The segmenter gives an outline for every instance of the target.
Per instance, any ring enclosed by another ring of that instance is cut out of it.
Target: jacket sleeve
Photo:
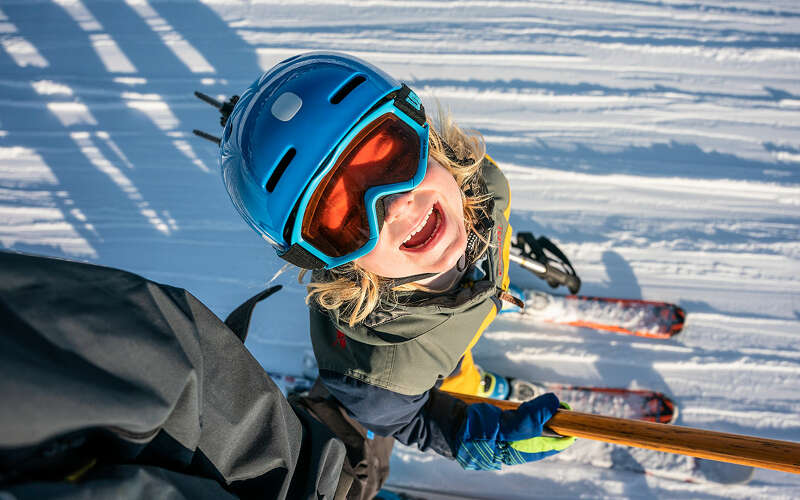
[[[347,409],[349,414],[367,429],[381,436],[392,436],[405,445],[416,444],[421,451],[430,449],[447,458],[454,459],[457,448],[457,435],[463,424],[466,413],[466,404],[459,400],[435,388],[415,396],[404,395],[362,382],[349,377],[321,369],[320,377],[328,391]]]
[[[138,500],[152,495],[161,498],[169,498],[173,500],[235,500],[239,497],[226,490],[216,481],[212,479],[174,471],[159,467],[136,464],[104,464],[93,467],[76,481],[35,480],[17,483],[4,487],[0,487],[0,498],[18,500],[57,498],[61,500],[102,500],[112,498],[119,500]]]
[[[224,489],[238,496],[267,491],[266,498],[333,497],[345,455],[344,445],[325,428],[292,408],[260,365],[221,320],[185,290],[158,284],[119,270],[66,261],[0,252],[0,396],[6,404],[0,404],[0,488],[41,478],[100,477],[107,472],[119,480],[120,491],[135,491],[136,486],[156,485],[158,492],[184,488],[187,497],[200,498],[192,493],[200,488],[213,493]],[[111,469],[135,460],[143,468]],[[180,475],[162,472],[161,468],[180,470]],[[211,490],[209,479],[219,485]]]

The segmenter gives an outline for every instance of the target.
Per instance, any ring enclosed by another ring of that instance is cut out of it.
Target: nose
[[[385,222],[390,224],[401,218],[412,203],[414,199],[413,191],[409,191],[407,192],[397,193],[384,197],[383,201],[385,213]]]

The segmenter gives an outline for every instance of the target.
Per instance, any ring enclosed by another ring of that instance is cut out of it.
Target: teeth
[[[417,228],[408,235],[403,241],[403,243],[405,243],[411,239],[414,235],[423,229],[432,213],[433,213],[433,206],[426,215],[424,219]]]

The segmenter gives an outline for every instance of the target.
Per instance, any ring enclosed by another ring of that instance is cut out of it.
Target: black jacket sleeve
[[[379,435],[390,436],[407,445],[415,444],[423,451],[430,449],[447,458],[454,458],[458,445],[457,439],[465,417],[466,403],[434,388],[418,396],[408,396],[377,387],[331,371],[320,370],[320,378],[330,393],[347,409],[349,414],[366,428]]]
[[[63,498],[105,496],[104,491],[116,490],[121,498],[152,486],[154,498],[178,491],[188,498],[208,497],[223,491],[246,498],[333,498],[345,456],[344,445],[319,423],[295,412],[259,364],[223,322],[186,290],[161,285],[124,271],[67,261],[0,252],[0,411],[0,498],[5,488],[15,492],[16,498],[49,496],[36,493],[65,491]],[[79,477],[78,486],[64,480]]]

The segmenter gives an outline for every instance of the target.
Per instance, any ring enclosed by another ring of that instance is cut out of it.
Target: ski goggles
[[[409,88],[404,85],[360,119],[334,149],[328,160],[312,180],[300,200],[294,222],[290,222],[291,236],[286,239],[303,248],[324,263],[324,267],[332,268],[354,260],[368,253],[376,246],[384,216],[383,197],[393,194],[412,190],[422,182],[427,169],[429,129],[420,100]]]

